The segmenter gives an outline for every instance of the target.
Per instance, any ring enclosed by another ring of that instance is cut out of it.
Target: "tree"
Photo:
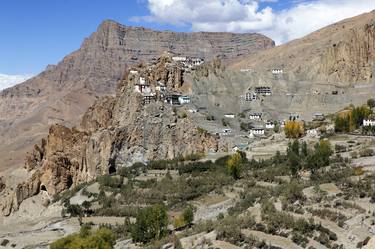
[[[320,168],[329,165],[330,161],[330,157],[333,153],[330,142],[327,140],[322,140],[314,145],[314,153],[308,156],[307,161],[307,168],[313,173],[314,173]]]
[[[241,172],[243,164],[244,163],[246,159],[246,155],[242,152],[236,152],[234,155],[230,156],[230,157],[227,162],[227,167],[229,174],[233,176],[235,179],[239,179],[240,177]]]
[[[158,204],[147,208],[141,209],[138,214],[136,220],[132,233],[133,240],[137,242],[147,243],[154,239],[158,240],[164,237],[167,233],[168,219],[166,206]]]
[[[287,159],[290,170],[293,176],[297,176],[298,172],[300,168],[301,161],[300,156],[300,145],[298,140],[297,139],[292,142],[288,144],[287,155]]]
[[[303,135],[304,131],[302,122],[293,120],[294,121],[287,121],[284,128],[284,131],[287,138],[299,138]]]

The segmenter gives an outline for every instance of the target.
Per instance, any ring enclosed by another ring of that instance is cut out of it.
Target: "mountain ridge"
[[[0,154],[5,160],[0,163],[0,171],[7,169],[15,165],[22,165],[24,154],[31,149],[32,145],[47,134],[49,125],[56,123],[64,124],[70,127],[76,124],[81,116],[86,110],[98,97],[108,94],[113,94],[118,81],[122,76],[127,65],[131,65],[157,59],[164,51],[170,51],[187,56],[201,57],[209,61],[219,55],[224,61],[228,61],[240,54],[252,53],[259,49],[264,49],[274,46],[274,42],[270,39],[258,34],[199,33],[180,33],[156,31],[149,29],[128,27],[112,21],[104,21],[93,34],[86,38],[79,49],[64,57],[61,62],[22,84],[0,91],[0,134],[5,141],[0,147]]]

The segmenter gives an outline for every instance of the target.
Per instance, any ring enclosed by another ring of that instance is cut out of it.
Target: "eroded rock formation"
[[[179,118],[174,107],[164,101],[160,92],[155,91],[157,84],[163,83],[166,87],[166,91],[181,92],[184,86],[184,70],[179,64],[172,62],[170,56],[164,56],[151,66],[140,66],[136,68],[138,74],[131,74],[127,71],[124,78],[118,85],[116,97],[104,97],[91,106],[82,119],[81,125],[77,128],[70,128],[57,124],[50,127],[49,134],[39,145],[35,145],[33,150],[26,159],[25,168],[31,173],[31,177],[23,183],[18,185],[15,191],[7,193],[0,205],[1,212],[5,215],[16,209],[23,200],[45,190],[52,196],[80,183],[91,180],[101,175],[115,172],[118,168],[129,166],[135,162],[159,159],[171,159],[181,155],[185,156],[197,152],[205,152],[218,149],[217,138],[206,133],[198,133],[196,124],[187,117]],[[144,96],[134,90],[141,77],[146,79],[147,85],[156,96],[149,104],[144,104]]]

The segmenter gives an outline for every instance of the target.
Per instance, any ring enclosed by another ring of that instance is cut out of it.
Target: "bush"
[[[369,157],[374,156],[374,151],[373,149],[365,148],[361,150],[360,151],[359,153],[360,157]]]
[[[368,100],[367,101],[367,106],[370,108],[374,108],[375,106],[375,99],[370,99]]]
[[[71,249],[75,248],[94,249],[112,249],[115,243],[115,236],[112,231],[106,228],[101,228],[94,232],[84,226],[79,234],[74,234],[58,240],[50,245],[50,249]]]

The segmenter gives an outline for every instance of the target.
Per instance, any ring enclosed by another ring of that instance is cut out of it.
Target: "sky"
[[[83,40],[96,30],[98,26],[103,20],[111,19],[126,25],[139,26],[160,30],[170,30],[183,32],[196,31],[224,31],[240,33],[251,32],[261,33],[275,40],[278,45],[303,36],[318,29],[348,17],[354,16],[375,9],[375,0],[0,0],[0,90],[13,85],[41,72],[49,64],[57,64],[62,58],[80,47]]]

